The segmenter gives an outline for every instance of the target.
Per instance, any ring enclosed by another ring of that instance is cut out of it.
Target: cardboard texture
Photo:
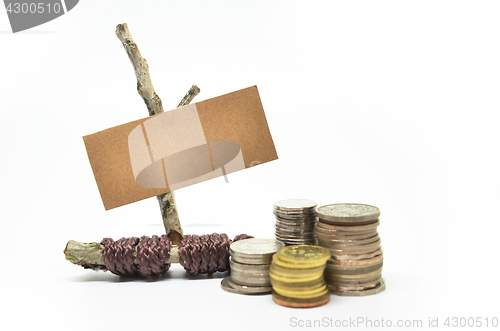
[[[256,85],[248,88],[179,108],[157,115],[145,118],[115,127],[83,137],[90,163],[106,210],[151,197],[270,161],[278,159]]]

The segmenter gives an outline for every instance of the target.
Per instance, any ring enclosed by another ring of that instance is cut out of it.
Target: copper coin
[[[369,278],[353,280],[332,279],[329,279],[325,278],[325,282],[326,281],[328,285],[343,286],[355,286],[369,283],[379,281],[382,277],[381,273],[379,275]]]
[[[328,284],[328,288],[332,291],[344,291],[342,292],[349,291],[360,291],[377,287],[380,283],[381,281],[380,279],[375,281],[361,284],[353,285],[336,285]]]
[[[353,227],[357,226],[368,225],[376,223],[378,220],[379,219],[374,219],[365,221],[361,221],[350,223],[336,221],[332,221],[325,219],[319,217],[319,219],[322,223],[330,225],[338,226]]]
[[[374,257],[362,259],[352,259],[354,258],[343,260],[337,260],[333,258],[332,258],[328,261],[327,262],[327,267],[332,266],[332,267],[347,268],[367,267],[372,266],[381,263],[383,260],[383,254],[379,252],[379,255],[374,256]]]
[[[355,239],[357,240],[349,239],[326,239],[322,236],[317,233],[316,234],[318,240],[328,245],[333,248],[340,247],[348,247],[365,245],[373,243],[379,240],[380,240],[379,234],[375,234],[374,236],[368,238],[362,239]]]
[[[336,204],[332,204],[323,206],[317,208],[317,213],[320,218],[326,220],[333,222],[346,223],[355,223],[366,222],[371,220],[376,219],[380,216],[380,212],[379,208],[370,205],[355,203],[340,203]]]
[[[330,293],[340,296],[365,296],[377,294],[385,290],[386,289],[386,285],[384,279],[382,279],[379,285],[378,285],[374,288],[355,291],[357,290],[351,291],[340,291],[334,289],[330,291],[332,292]]]
[[[319,219],[317,223],[317,226],[322,229],[326,231],[330,230],[331,231],[335,231],[351,233],[362,232],[366,232],[375,230],[380,224],[379,220],[370,224],[364,225],[349,226],[328,224]]]
[[[320,236],[326,239],[334,239],[355,240],[366,239],[374,236],[378,234],[377,230],[372,230],[365,232],[349,232],[329,231],[325,231],[322,229],[315,226],[314,229],[314,233],[318,236]]]
[[[377,270],[383,267],[383,262],[382,262],[375,265],[366,267],[354,268],[348,268],[336,267],[329,265],[328,264],[324,271],[330,274],[338,274],[349,275],[364,274]],[[327,272],[326,270],[327,268],[328,270]]]
[[[337,279],[342,280],[356,280],[372,278],[377,276],[381,274],[382,272],[382,268],[379,268],[379,269],[362,274],[341,274],[333,273],[329,270],[328,272],[325,272],[325,277],[328,277],[328,279],[333,280]]]

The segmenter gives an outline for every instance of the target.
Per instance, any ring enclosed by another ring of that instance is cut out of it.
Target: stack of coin
[[[252,238],[237,241],[231,244],[229,251],[230,255],[229,259],[230,265],[231,275],[223,279],[221,283],[221,287],[228,292],[242,294],[256,294],[271,293],[271,286],[269,274],[269,269],[272,257],[280,248],[284,247],[284,244],[274,239],[264,239]]]
[[[273,291],[272,293],[273,301],[284,306],[298,308],[305,308],[314,307],[326,304],[330,301],[330,292],[324,278],[324,272],[327,260],[331,257],[329,251],[321,247],[309,245],[294,245],[285,247],[279,250],[273,257],[269,272]]]
[[[362,296],[380,293],[385,289],[385,282],[382,276],[383,254],[381,247],[381,241],[377,231],[379,220],[380,211],[377,207],[361,204],[345,203],[328,205],[317,208],[317,213],[319,218],[314,231],[318,240],[318,245],[329,250],[331,254],[325,270],[325,279],[329,288],[333,294],[344,296]]]
[[[275,231],[276,239],[281,241],[287,245],[299,245],[303,244],[316,245],[317,242],[314,233],[314,226],[317,220],[315,209],[317,205],[317,203],[311,200],[301,199],[288,199],[286,200],[280,200],[274,204],[274,213],[276,218]]]

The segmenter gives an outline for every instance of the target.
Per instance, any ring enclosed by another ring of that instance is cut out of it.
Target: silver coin
[[[316,212],[302,213],[298,214],[288,213],[289,214],[280,213],[276,211],[273,212],[275,219],[290,221],[296,221],[314,219],[316,218]]]
[[[276,226],[275,227],[276,232],[279,232],[285,234],[292,234],[294,235],[304,233],[314,233],[314,229],[308,228],[287,228]]]
[[[303,225],[301,226],[314,225],[318,221],[318,217],[302,218],[295,218],[293,219],[283,218],[275,216],[276,222],[278,224],[288,225],[293,226],[298,226]]]
[[[235,261],[234,261],[232,257],[230,255],[229,259],[230,265],[231,270],[247,271],[254,272],[268,272],[269,270],[270,264],[246,264]]]
[[[315,201],[306,199],[288,199],[284,200],[281,200],[274,203],[274,209],[283,210],[308,210],[316,208],[317,204]]]
[[[264,278],[254,278],[240,277],[233,275],[231,275],[231,280],[235,283],[242,286],[271,286],[271,282],[270,277]]]
[[[238,279],[249,279],[256,280],[267,279],[269,276],[269,271],[257,271],[247,270],[243,271],[241,270],[233,270],[235,269],[231,270],[231,275]]]
[[[271,293],[272,290],[272,286],[249,286],[239,285],[233,282],[230,277],[225,277],[228,278],[227,282],[229,286],[236,290],[240,291],[243,294],[266,294]]]
[[[275,226],[276,231],[277,230],[292,232],[310,232],[310,233],[314,232],[314,225],[312,226],[300,227],[302,226],[284,226],[277,224]]]
[[[285,240],[286,241],[302,241],[313,242],[317,242],[317,241],[316,237],[284,237],[278,234],[276,234],[276,238],[281,241]]]
[[[302,217],[308,216],[312,216],[316,214],[316,212],[314,208],[310,209],[296,210],[289,210],[291,209],[286,210],[282,209],[274,209],[273,212],[275,214],[281,215],[285,215],[285,216],[289,215],[304,216]]]
[[[240,290],[238,290],[230,286],[228,281],[230,277],[228,276],[229,277],[225,277],[221,282],[221,288],[225,291],[230,292],[228,293],[242,294],[246,294],[246,293]]]
[[[301,245],[313,245],[313,246],[317,244],[317,242],[315,241],[284,241],[284,242],[286,246]]]
[[[319,220],[315,217],[309,218],[286,218],[276,217],[276,224],[279,224],[291,226],[302,226],[313,225]]]
[[[380,211],[377,207],[369,205],[353,203],[343,203],[339,204],[334,204],[322,206],[317,209],[318,218],[329,221],[334,221],[346,223],[353,223],[373,220],[379,217]]]
[[[251,238],[240,240],[235,242],[230,245],[230,250],[234,253],[238,254],[242,256],[252,257],[267,256],[271,256],[284,246],[278,241],[274,239],[269,239]]]
[[[243,286],[235,284],[230,280],[230,276],[224,278],[221,282],[221,288],[225,291],[236,294],[259,294],[270,293],[272,289],[271,287],[270,286],[262,287],[257,287],[251,288],[247,286]],[[271,290],[268,290],[268,288],[271,288]]]
[[[297,233],[291,232],[284,232],[277,230],[275,233],[276,237],[287,238],[295,239],[294,238],[312,239],[316,238],[316,237],[313,232],[295,232]]]
[[[243,264],[262,265],[270,264],[272,260],[272,255],[270,256],[263,256],[249,257],[245,255],[240,255],[236,253],[230,252],[230,256],[233,261],[239,263]]]

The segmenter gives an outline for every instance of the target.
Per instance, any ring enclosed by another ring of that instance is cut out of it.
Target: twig
[[[149,67],[146,60],[142,57],[137,45],[133,39],[126,23],[117,25],[115,33],[122,43],[133,66],[137,80],[137,89],[139,94],[143,99],[147,106],[150,116],[152,116],[163,112],[163,109],[161,100],[155,91],[149,73]]]
[[[200,89],[195,85],[194,84],[186,94],[176,108],[184,106],[189,104],[193,99],[200,91]]]
[[[95,243],[85,243],[69,240],[64,251],[66,260],[70,261],[71,263],[79,265],[83,267],[96,270],[100,270],[105,269],[105,265],[103,261],[102,252],[104,247],[102,244],[94,242]],[[172,245],[170,251],[170,259],[165,263],[179,263],[178,245]]]
[[[150,116],[156,115],[162,113],[163,109],[161,100],[155,91],[149,73],[149,67],[145,59],[141,55],[137,45],[133,39],[126,23],[120,24],[116,27],[116,34],[122,43],[126,51],[133,66],[137,80],[137,89],[139,94],[143,99],[146,104]],[[157,196],[160,205],[161,213],[166,233],[170,238],[173,245],[178,245],[183,237],[183,233],[178,214],[174,197],[173,192],[168,192]],[[178,106],[179,107],[189,104],[194,97],[201,91],[197,86],[193,85],[181,101]]]

